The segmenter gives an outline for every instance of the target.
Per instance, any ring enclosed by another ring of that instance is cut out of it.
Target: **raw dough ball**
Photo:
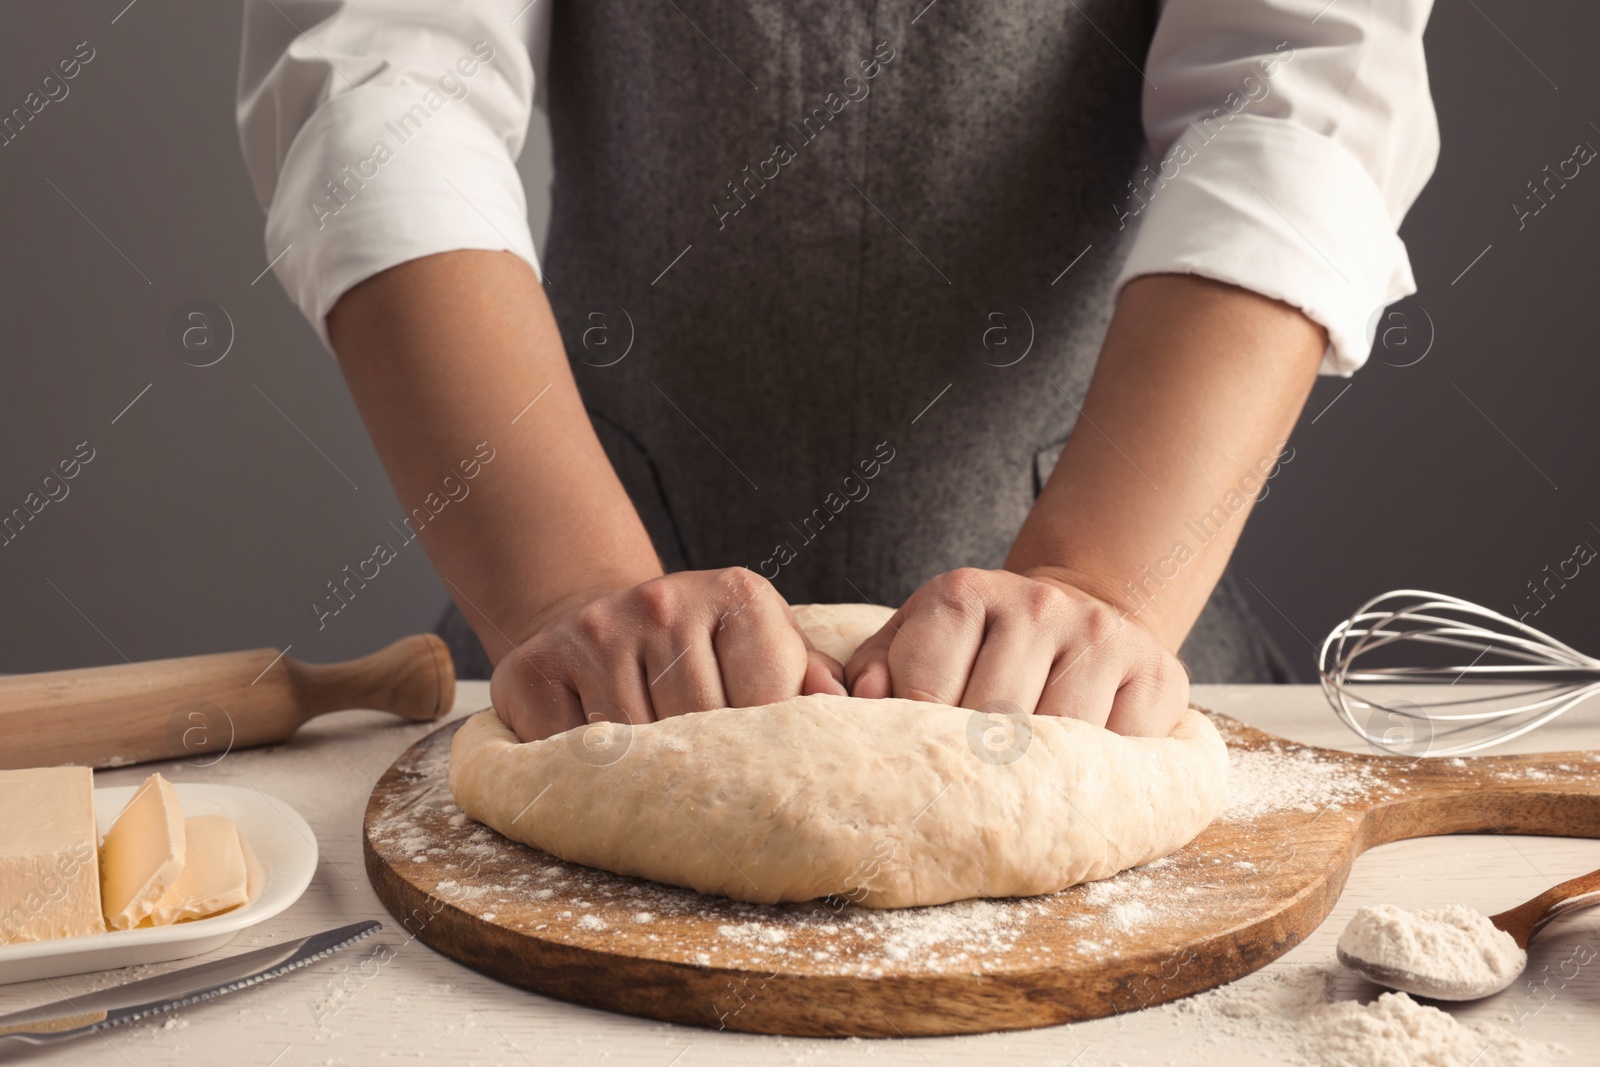
[[[1189,709],[1166,738],[1124,737],[1079,721],[1047,716],[999,715],[900,699],[871,700],[818,695],[760,707],[701,712],[635,727],[599,722],[539,742],[521,743],[491,709],[469,719],[453,739],[450,787],[463,812],[508,836],[573,862],[751,902],[803,901],[833,895],[871,908],[930,905],[972,897],[1011,897],[1052,892],[1154,860],[1183,846],[1205,827],[1223,806],[1228,767],[1225,745],[1207,718]],[[877,630],[862,604],[795,610],[816,644],[845,648],[847,628]],[[836,631],[808,629],[818,614],[835,619]]]
[[[831,656],[842,664],[846,663],[859,645],[883,626],[894,614],[893,609],[871,604],[825,604],[821,605],[798,605],[791,607],[796,621],[817,649]]]

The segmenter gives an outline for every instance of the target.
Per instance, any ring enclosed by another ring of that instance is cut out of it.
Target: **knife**
[[[157,1015],[260,983],[306,965],[358,941],[382,926],[380,922],[368,920],[295,940],[264,947],[223,959],[85,994],[0,1017],[0,1047],[51,1044]]]

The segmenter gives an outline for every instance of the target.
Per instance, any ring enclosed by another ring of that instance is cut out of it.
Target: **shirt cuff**
[[[302,127],[286,153],[267,220],[265,249],[277,278],[331,350],[324,318],[343,293],[368,277],[413,258],[459,249],[507,250],[522,257],[538,271],[521,180],[505,143],[459,102],[446,100],[440,110],[428,113],[415,86],[369,86],[327,100]]]
[[[1136,276],[1155,273],[1191,273],[1243,287],[1294,306],[1327,330],[1329,340],[1320,372],[1347,376],[1367,361],[1381,308],[1416,291],[1409,260],[1378,186],[1356,158],[1333,140],[1291,122],[1238,114],[1214,136],[1189,125],[1157,168],[1142,168],[1118,214],[1124,226],[1137,221],[1141,227],[1117,280],[1117,289]]]

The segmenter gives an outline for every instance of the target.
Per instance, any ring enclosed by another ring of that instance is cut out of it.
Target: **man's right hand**
[[[783,599],[765,578],[743,568],[662,576],[651,540],[593,431],[542,286],[529,264],[506,252],[459,250],[408,261],[369,278],[342,295],[326,322],[345,377],[404,507],[420,507],[481,443],[497,457],[421,532],[421,543],[495,663],[490,693],[500,715],[523,740],[540,739],[599,718],[636,724],[691,711],[766,703],[808,693],[844,693],[842,666],[808,646]]]
[[[768,581],[748,569],[736,567],[719,570],[678,572],[605,594],[557,616],[499,662],[491,681],[491,700],[502,720],[524,741],[542,739],[580,725],[601,720],[639,724],[675,715],[726,707],[751,707],[811,693],[845,694],[841,665],[813,648],[795,624],[785,600]]]

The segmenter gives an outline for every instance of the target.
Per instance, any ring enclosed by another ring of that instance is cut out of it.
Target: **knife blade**
[[[207,963],[73,997],[0,1017],[0,1047],[17,1044],[38,1045],[55,1043],[181,1008],[208,999],[252,986],[311,963],[360,940],[383,926],[380,922],[368,920]]]

